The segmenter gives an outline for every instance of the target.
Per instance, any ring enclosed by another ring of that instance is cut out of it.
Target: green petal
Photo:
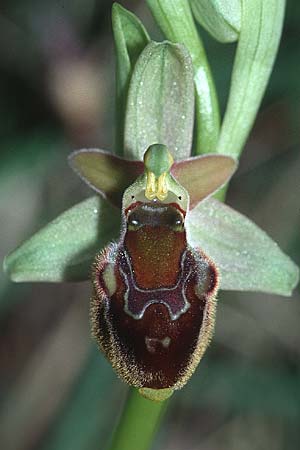
[[[182,45],[165,42],[160,43],[150,42],[140,56],[135,67],[130,84],[128,98],[125,127],[125,156],[131,159],[142,160],[144,152],[152,144],[158,143],[166,145],[175,159],[182,159],[189,156],[191,151],[194,113],[194,98],[193,69],[191,59],[187,51]]]
[[[203,250],[207,255],[211,257],[219,268],[221,273],[221,289],[229,290],[258,291],[289,296],[299,281],[299,269],[288,256],[283,253],[275,242],[263,231],[247,218],[224,204],[210,197],[200,204],[190,212],[188,222],[188,236],[190,244]]]
[[[121,208],[123,194],[129,185],[133,183],[138,176],[144,171],[143,164],[141,161],[129,161],[102,150],[94,149],[83,149],[72,153],[69,157],[69,161],[71,166],[74,170],[90,187],[94,189],[116,206]]]
[[[117,139],[116,148],[119,154],[123,152],[124,122],[128,88],[134,66],[140,54],[150,40],[149,36],[142,23],[134,14],[127,10],[117,3],[114,3],[112,7],[112,25],[114,36],[116,55],[116,106],[117,126],[116,135]]]
[[[201,201],[208,196],[212,194],[226,183],[230,178],[236,169],[237,164],[233,158],[222,155],[212,154],[208,154],[177,162],[172,166],[171,173],[184,188],[188,191],[190,198],[190,209],[192,209]]]
[[[123,193],[136,179],[144,170],[142,161],[134,161],[123,159],[103,150],[93,149],[83,149],[72,153],[69,157],[69,161],[71,166],[74,170],[86,183],[114,205],[121,208]],[[188,191],[190,198],[190,209],[194,208],[197,204],[205,198],[213,193],[227,182],[236,169],[237,163],[233,158],[224,155],[208,154],[175,162],[171,169],[171,173],[184,188]]]
[[[91,263],[96,253],[102,249],[105,244],[118,236],[120,224],[118,211],[98,196],[94,196],[76,205],[63,213],[33,236],[5,258],[4,263],[4,269],[13,281],[49,281],[54,282],[83,280],[89,278]]]
[[[234,42],[238,39],[241,26],[241,0],[190,0],[192,10],[197,21],[217,40],[223,43]]]

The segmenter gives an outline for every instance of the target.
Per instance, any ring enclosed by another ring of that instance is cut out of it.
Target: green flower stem
[[[242,151],[246,140],[252,127],[271,72],[277,51],[281,34],[284,15],[285,0],[248,0],[242,2],[242,18],[240,35],[233,70],[229,98],[217,147],[217,152],[238,158]]]
[[[139,394],[138,390],[134,388],[130,388],[119,422],[113,436],[112,442],[108,450],[146,450],[150,449],[153,440],[166,408],[168,402],[154,402],[143,397]]]
[[[223,121],[216,151],[222,154],[226,154],[238,159],[241,154],[257,114],[274,62],[280,40],[284,16],[285,0],[248,0],[242,2],[242,22],[240,36],[234,63],[231,85],[227,107]],[[216,193],[214,197],[221,201],[225,200],[228,184]]]
[[[203,45],[196,28],[192,15],[189,4],[187,0],[146,0],[156,21],[167,38],[173,42],[184,44],[191,54],[194,68],[194,76],[196,100],[196,143],[194,153],[199,154],[211,152],[215,152],[219,133],[219,110],[216,92],[212,76]]]

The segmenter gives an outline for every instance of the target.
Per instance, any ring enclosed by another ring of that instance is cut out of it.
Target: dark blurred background
[[[114,92],[114,60],[110,14],[112,2],[105,0],[2,0],[0,8],[0,203],[0,258],[69,206],[90,195],[90,191],[68,168],[66,157],[72,149],[83,147],[113,148]],[[0,390],[0,448],[6,450],[99,450],[104,448],[120,410],[127,388],[119,381],[90,338],[89,327],[90,283],[49,284],[13,284],[0,272],[0,355],[1,367]],[[153,448],[168,450],[295,450],[300,448],[300,311],[299,288],[291,299],[261,294],[225,292],[220,293],[215,337],[206,355],[186,388],[174,395],[163,426]],[[300,104],[300,4],[295,0],[289,0],[283,35],[276,64],[254,128],[241,160],[240,168],[231,185],[227,201],[264,228],[296,262],[300,264],[299,209],[300,186],[299,120]],[[226,100],[235,45],[219,45],[202,32],[214,74],[223,111]],[[120,2],[140,16],[154,39],[160,36],[143,1]]]

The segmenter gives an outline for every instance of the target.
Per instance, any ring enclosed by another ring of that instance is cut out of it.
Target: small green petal
[[[143,173],[144,169],[142,161],[129,161],[102,150],[94,149],[83,149],[72,153],[69,157],[69,162],[74,171],[79,175],[82,180],[108,200],[114,205],[121,208],[123,194],[129,185],[133,183],[138,176]]]
[[[212,194],[226,183],[227,183],[234,172],[236,170],[237,164],[233,158],[222,155],[213,154],[209,154],[191,158],[177,162],[172,166],[171,173],[184,188],[188,191],[190,198],[190,209],[192,209],[201,201]]]
[[[83,149],[72,153],[69,158],[70,165],[74,170],[91,188],[95,190],[114,205],[120,208],[122,204],[122,197],[124,192],[136,179],[144,170],[142,161],[133,161],[118,157],[108,152],[96,149]],[[171,168],[170,172],[184,188],[188,191],[190,198],[190,209],[194,208],[198,203],[208,196],[212,194],[226,183],[230,178],[236,169],[237,165],[236,161],[232,158],[224,155],[208,154],[179,161],[175,161]],[[171,164],[170,153],[157,154],[155,159],[154,156],[157,152],[149,153],[149,163],[154,171],[159,169],[163,172],[168,172]],[[156,144],[149,148],[155,150],[165,149],[165,146]]]
[[[135,67],[130,84],[129,90],[125,126],[125,158],[142,160],[144,153],[150,145],[158,143],[166,145],[176,160],[190,156],[192,140],[194,115],[194,91],[192,62],[188,52],[182,45],[165,42],[160,43],[150,42],[140,56]]]
[[[189,243],[193,246],[201,249],[210,256],[219,268],[221,273],[221,289],[227,290],[258,291],[289,296],[299,281],[299,269],[289,257],[281,251],[278,245],[262,230],[246,217],[213,198],[209,198],[200,204],[190,212],[187,223]]]
[[[238,39],[241,26],[241,0],[190,0],[193,13],[197,21],[217,40],[223,43],[234,42]]]
[[[107,243],[118,236],[120,225],[119,212],[98,196],[94,196],[76,205],[63,213],[34,235],[4,259],[4,269],[13,281],[19,282],[38,281],[49,281],[53,282],[85,280],[89,278],[91,263],[96,253],[100,251]]]
[[[121,208],[123,192],[144,172],[144,164],[140,161],[134,161],[123,159],[103,150],[93,149],[86,149],[72,152],[69,158],[70,165],[79,176],[84,181],[93,189],[99,193],[117,207]],[[171,168],[170,172],[183,187],[188,191],[190,198],[190,209],[194,208],[198,203],[224,185],[230,178],[236,169],[237,165],[236,161],[232,158],[224,155],[208,154],[179,161],[175,161]],[[169,152],[152,151],[147,157],[149,167],[153,172],[160,171],[155,175],[159,176],[163,172],[168,172],[172,163],[172,158]],[[148,150],[165,150],[165,146],[156,144],[150,147]]]

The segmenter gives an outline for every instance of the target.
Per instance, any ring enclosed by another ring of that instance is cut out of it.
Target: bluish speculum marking
[[[124,298],[125,302],[124,311],[136,319],[142,319],[142,318],[147,307],[152,304],[159,303],[164,305],[167,307],[171,320],[177,320],[181,314],[186,312],[190,305],[185,295],[186,286],[191,274],[191,268],[185,264],[186,254],[184,253],[181,260],[181,269],[178,275],[177,283],[172,287],[165,287],[154,289],[143,289],[137,286],[132,269],[130,260],[127,253],[124,251],[124,256],[120,262],[120,271],[126,285],[126,290]]]
[[[190,305],[185,294],[186,286],[191,274],[191,269],[186,263],[184,220],[183,214],[174,205],[165,205],[158,203],[139,205],[129,212],[127,218],[127,229],[124,239],[125,249],[120,253],[119,264],[119,269],[126,286],[126,291],[124,297],[124,311],[136,319],[142,319],[145,311],[148,306],[155,303],[160,303],[167,307],[171,320],[175,320],[188,309]],[[172,250],[172,264],[167,260]]]

